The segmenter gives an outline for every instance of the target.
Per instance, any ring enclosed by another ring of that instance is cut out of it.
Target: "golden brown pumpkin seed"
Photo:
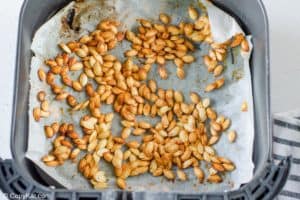
[[[222,127],[223,131],[227,130],[229,127],[231,123],[230,119],[227,118],[227,120],[226,118],[222,124]]]
[[[49,111],[49,104],[47,100],[43,100],[45,101],[41,102],[41,110],[42,108],[40,115],[43,116],[43,112],[44,113],[48,111]]]
[[[219,74],[220,76],[223,71],[224,67],[221,65],[217,65],[215,69],[214,68],[214,72],[213,72],[215,77],[219,76]]]
[[[168,179],[170,180],[174,180],[175,178],[175,177],[174,173],[170,170],[164,169],[163,172],[164,176]]]
[[[71,67],[70,65],[70,70],[73,71],[77,71],[83,69],[83,64],[81,62],[78,62],[74,63]]]
[[[213,175],[210,175],[207,179],[208,182],[214,183],[218,183],[222,182],[222,180],[221,176],[220,176],[217,174]]]
[[[134,49],[133,49],[126,51],[125,54],[126,57],[132,57],[137,55],[139,53]]]
[[[46,165],[50,167],[55,167],[61,165],[62,163],[58,161],[54,160],[54,161],[45,162],[45,166]]]
[[[46,79],[46,74],[44,70],[40,68],[38,70],[38,76],[40,80],[41,81],[45,81]]]
[[[200,102],[200,98],[198,94],[194,92],[191,92],[190,94],[190,98],[192,102],[192,103],[196,104]]]
[[[71,49],[65,44],[63,43],[59,43],[59,47],[65,52],[69,54],[71,53]]]
[[[37,99],[41,102],[45,100],[46,94],[44,91],[40,91],[39,93],[38,91],[37,98]]]
[[[81,85],[81,86],[85,87],[86,86],[88,82],[88,78],[86,74],[85,73],[81,73],[80,78],[79,76],[79,81]]]
[[[184,64],[183,60],[179,58],[176,58],[174,61],[175,65],[179,68],[182,68]]]
[[[117,178],[117,182],[116,180],[117,186],[121,189],[125,189],[126,188],[126,184],[125,180],[121,178]]]
[[[55,134],[51,126],[46,126],[44,127],[45,133],[47,138],[52,138],[54,135]]]
[[[188,9],[188,11],[189,15],[192,20],[196,20],[198,17],[198,12],[197,11],[194,7],[190,6]]]
[[[183,172],[185,171],[179,170],[177,170],[177,176],[180,181],[186,181],[187,179],[187,175]]]
[[[235,142],[236,138],[236,133],[233,129],[232,131],[229,131],[228,135],[228,139],[231,143]]]
[[[245,38],[241,43],[241,47],[242,51],[248,52],[250,50],[248,42]]]
[[[124,139],[126,139],[130,136],[131,132],[131,129],[129,128],[124,128],[121,133],[121,137]]]
[[[171,20],[169,16],[167,14],[163,13],[162,12],[159,16],[160,21],[165,24],[169,24]]]
[[[204,173],[202,169],[198,167],[194,167],[194,173],[195,175],[198,179],[201,184],[204,180]]]
[[[77,81],[73,81],[72,83],[72,87],[75,91],[79,91],[78,92],[82,90],[82,85]]]
[[[167,79],[168,75],[166,68],[164,66],[160,66],[159,68],[158,66],[158,70],[159,76],[163,79]]]
[[[205,91],[206,92],[210,92],[216,89],[217,88],[217,84],[215,82],[213,83],[212,83],[206,86]]]
[[[243,112],[247,112],[248,110],[248,105],[246,101],[242,103],[241,108],[242,113]]]
[[[191,55],[186,55],[182,57],[182,59],[184,62],[189,64],[195,61],[195,58]]]
[[[224,85],[225,81],[225,79],[223,78],[219,78],[221,79],[216,80],[215,84],[216,82],[216,88],[220,88]]]
[[[185,72],[183,68],[179,67],[177,67],[176,73],[178,78],[182,80],[185,78]]]
[[[144,134],[146,130],[141,128],[137,128],[133,130],[132,134],[136,136],[138,136]]]
[[[230,46],[232,47],[236,47],[239,46],[244,39],[244,37],[242,33],[235,35],[232,42]]]

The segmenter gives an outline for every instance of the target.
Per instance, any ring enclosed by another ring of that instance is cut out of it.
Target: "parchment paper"
[[[99,21],[108,17],[118,19],[124,24],[123,28],[132,29],[136,27],[136,18],[144,18],[157,21],[159,13],[164,12],[170,14],[175,25],[181,20],[188,20],[187,7],[192,4],[200,11],[199,2],[195,1],[154,0],[150,1],[146,0],[87,0],[83,3],[71,3],[60,11],[40,28],[34,36],[31,48],[35,55],[32,59],[30,77],[31,88],[30,90],[28,151],[26,157],[33,161],[41,170],[68,189],[91,189],[90,185],[77,171],[77,163],[66,162],[63,166],[53,168],[45,166],[40,160],[42,156],[47,154],[51,147],[51,141],[46,139],[43,127],[55,121],[78,124],[80,117],[85,113],[79,112],[71,116],[67,112],[67,106],[63,103],[54,101],[49,86],[39,81],[37,77],[37,69],[41,66],[47,68],[43,63],[43,59],[52,58],[61,51],[56,47],[58,43],[62,41],[66,42],[72,40],[77,39],[82,35],[93,30]],[[253,175],[253,166],[252,158],[254,135],[253,104],[249,63],[250,52],[242,54],[239,49],[233,49],[234,61],[230,56],[226,59],[224,76],[226,80],[225,86],[218,90],[208,93],[203,92],[206,85],[214,80],[213,76],[208,73],[203,63],[202,56],[207,54],[209,45],[201,44],[199,50],[195,52],[196,62],[185,68],[187,75],[186,80],[178,80],[175,69],[171,64],[167,64],[169,75],[168,80],[161,80],[157,74],[156,66],[152,67],[149,79],[153,78],[158,82],[158,86],[166,89],[170,88],[183,91],[186,99],[191,91],[197,92],[203,97],[210,97],[214,107],[218,113],[228,117],[232,120],[231,130],[236,130],[238,135],[235,143],[229,143],[225,132],[215,147],[219,155],[232,159],[236,166],[236,170],[227,174],[222,184],[199,184],[193,174],[193,169],[186,170],[190,181],[184,182],[171,182],[162,177],[154,177],[149,174],[128,178],[127,183],[133,191],[145,190],[150,191],[169,191],[187,193],[191,193],[224,191],[238,188],[243,183],[249,182]],[[226,41],[235,34],[243,31],[233,18],[207,1],[203,0],[202,3],[206,6],[214,40],[220,42]],[[32,116],[32,109],[39,105],[35,95],[41,90],[46,91],[51,108],[51,116],[46,119],[42,119],[39,123],[35,122]],[[79,33],[66,28],[63,20],[73,7],[76,11],[76,25],[80,27]],[[109,179],[109,189],[115,189],[114,176],[111,168],[101,159],[100,163],[101,169],[105,170]],[[120,60],[124,60],[122,52],[130,47],[128,42],[124,42],[111,53],[116,55]],[[115,117],[113,124],[113,133],[120,133],[119,117]],[[241,112],[240,107],[245,100],[248,104],[248,112]],[[75,93],[68,89],[80,100],[84,99],[83,94]],[[111,111],[110,107],[104,105],[101,112],[107,112]],[[72,78],[77,78],[78,74],[74,74]],[[248,38],[249,44],[251,44],[249,36]],[[80,130],[79,125],[75,129]]]

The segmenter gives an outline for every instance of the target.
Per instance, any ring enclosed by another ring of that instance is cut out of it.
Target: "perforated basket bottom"
[[[151,194],[151,198],[146,192],[123,192],[121,191],[112,193],[104,192],[81,192],[62,190],[42,189],[33,182],[31,182],[20,175],[14,165],[13,160],[4,160],[0,159],[0,186],[3,192],[11,199],[47,200],[109,200],[113,199],[122,200],[149,199],[157,200],[155,199],[172,200],[223,200],[221,199],[230,200],[271,199],[278,194],[286,181],[289,172],[291,161],[289,157],[281,161],[278,165],[269,163],[259,178],[253,180],[249,183],[241,187],[241,190],[230,192],[213,194],[213,193],[194,195],[169,194],[167,195],[163,193]]]

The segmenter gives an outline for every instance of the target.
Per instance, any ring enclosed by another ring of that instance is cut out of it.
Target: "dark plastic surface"
[[[132,192],[121,192],[121,191],[112,193],[92,191],[77,191],[59,190],[43,189],[36,183],[25,179],[17,170],[12,160],[6,160],[4,161],[0,159],[0,186],[3,192],[9,195],[6,196],[13,197],[22,194],[33,198],[52,200],[109,200],[113,199],[128,200],[142,200],[146,199],[153,200],[159,199],[168,200],[215,200],[219,199],[232,200],[241,200],[264,199],[273,199],[277,193],[283,186],[288,176],[291,163],[291,158],[286,159],[281,161],[280,165],[276,165],[269,163],[260,175],[261,177],[253,179],[251,182],[241,187],[238,191],[234,191],[225,193],[215,193],[191,195],[185,195],[174,193],[170,194],[162,193]]]
[[[269,90],[269,52],[268,27],[267,20],[263,5],[260,0],[227,0],[225,1],[219,0],[212,1],[237,18],[245,30],[253,36],[253,41],[254,47],[251,62],[251,69],[253,81],[253,90],[255,110],[255,140],[253,158],[255,165],[254,178],[250,185],[229,193],[233,195],[236,195],[237,199],[244,197],[250,197],[253,192],[246,188],[251,188],[254,183],[258,184],[258,191],[268,195],[270,192],[269,185],[260,185],[265,179],[261,179],[266,171],[272,168],[271,161],[271,142]],[[28,114],[29,78],[30,62],[32,55],[30,48],[32,39],[35,32],[44,22],[60,8],[67,4],[70,0],[25,0],[22,9],[20,16],[18,46],[16,64],[15,91],[12,121],[11,146],[16,170],[20,175],[38,190],[42,190],[49,191],[49,184],[43,181],[31,162],[24,158],[27,146]],[[68,191],[63,189],[59,189],[51,190],[52,199],[56,196],[62,199],[82,199],[77,195],[79,191]],[[133,193],[119,192],[111,195],[118,199],[145,199],[148,193]],[[164,199],[177,199],[209,199],[208,196],[213,197],[209,194],[199,194],[200,196],[188,198],[174,193],[166,195],[166,193],[160,194],[156,195],[164,195]],[[84,194],[97,195],[92,197],[107,199],[110,194],[106,192],[101,194],[94,191],[90,191]],[[219,193],[213,195],[218,199],[228,198],[228,194]],[[279,165],[278,170],[283,169]],[[281,182],[283,180],[273,179]],[[268,189],[259,189],[266,187]]]

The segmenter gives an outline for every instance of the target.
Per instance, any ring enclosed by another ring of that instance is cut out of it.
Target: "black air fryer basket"
[[[214,199],[273,199],[276,194],[280,191],[286,181],[290,166],[290,158],[284,160],[278,165],[273,164],[271,153],[271,148],[272,135],[270,115],[269,66],[269,49],[268,26],[266,14],[263,6],[261,0],[213,0],[215,4],[236,18],[245,31],[253,36],[253,52],[250,65],[251,65],[252,81],[254,101],[255,133],[253,160],[255,166],[253,179],[248,183],[242,186],[237,190],[228,192],[218,193],[202,193],[189,195],[177,193],[156,193],[128,191],[104,192],[93,190],[85,191],[67,190],[62,188],[56,189],[49,187],[49,183],[44,183],[45,177],[41,178],[41,174],[29,160],[25,159],[25,153],[27,148],[28,122],[29,82],[29,77],[30,65],[32,54],[30,50],[32,39],[36,30],[56,12],[71,0],[24,0],[23,6],[20,14],[17,53],[15,76],[15,85],[11,137],[11,150],[13,154],[13,160],[0,160],[0,188],[7,194],[16,194],[27,199],[72,200],[103,200],[118,199],[127,200],[135,199],[187,200]],[[11,198],[17,195],[9,195]]]

